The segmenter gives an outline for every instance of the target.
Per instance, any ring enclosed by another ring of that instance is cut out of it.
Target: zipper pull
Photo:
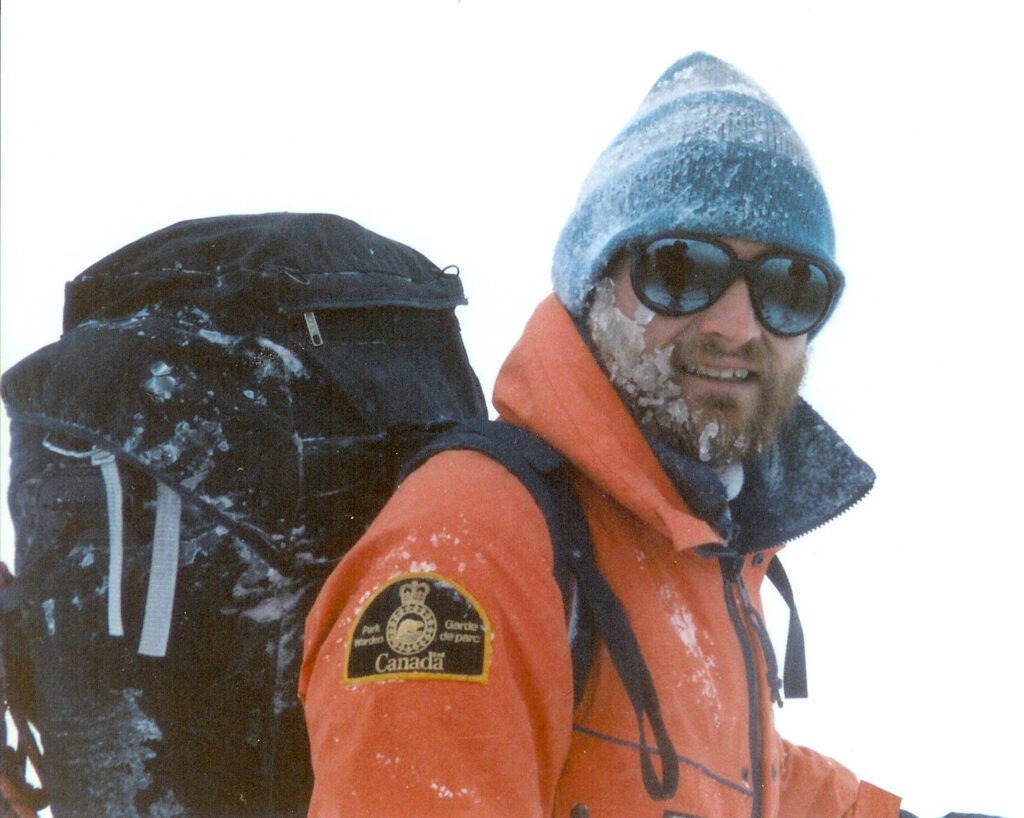
[[[321,346],[324,342],[314,312],[308,311],[303,313],[306,324],[313,346]]]
[[[718,555],[722,564],[727,570],[728,578],[732,581],[742,586],[741,578],[744,561],[743,556],[733,551],[727,551]]]
[[[757,639],[760,643],[767,670],[767,681],[770,692],[770,700],[779,707],[783,707],[783,699],[781,693],[783,683],[778,674],[778,664],[776,655],[762,615],[754,605],[746,585],[741,576],[744,559],[740,556],[736,562],[736,582],[746,616]]]

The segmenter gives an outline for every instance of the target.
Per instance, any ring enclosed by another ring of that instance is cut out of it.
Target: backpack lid
[[[178,223],[138,240],[93,265],[68,284],[63,338],[22,360],[3,375],[0,394],[12,420],[46,430],[53,444],[69,451],[105,450],[157,480],[245,536],[274,564],[291,553],[331,552],[339,538],[328,535],[342,527],[359,528],[373,503],[387,498],[391,459],[400,454],[388,437],[391,427],[426,427],[466,416],[486,416],[487,406],[460,339],[453,308],[466,302],[458,275],[447,274],[416,251],[335,215],[281,213],[201,219]],[[327,342],[317,346],[299,312],[318,310]]]
[[[328,214],[273,213],[257,215],[237,215],[182,221],[134,241],[91,266],[66,285],[64,327],[65,332],[92,318],[123,314],[155,301],[168,291],[183,288],[203,289],[228,280],[235,287],[255,286],[265,289],[269,279],[277,284],[271,302],[279,312],[298,312],[319,309],[382,306],[404,306],[425,309],[451,309],[466,302],[459,275],[446,273],[414,249],[377,234],[348,219]]]

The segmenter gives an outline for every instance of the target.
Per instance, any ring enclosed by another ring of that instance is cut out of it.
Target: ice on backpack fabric
[[[81,711],[74,716],[74,729],[79,729],[91,735],[94,745],[75,762],[82,768],[82,777],[89,782],[89,802],[103,809],[102,818],[168,818],[185,815],[185,811],[177,802],[172,792],[164,792],[159,800],[141,809],[135,806],[151,786],[152,777],[146,765],[156,754],[163,735],[155,720],[142,709],[142,690],[130,688],[112,692],[97,700],[95,709]]]
[[[56,622],[54,613],[55,609],[55,600],[51,598],[43,601],[42,606],[46,624],[47,633],[52,636],[56,634]]]
[[[172,373],[172,368],[162,361],[157,361],[151,367],[152,377],[145,384],[145,388],[157,399],[161,401],[169,399],[172,395],[175,386],[177,382]]]
[[[295,353],[270,339],[259,336],[256,340],[260,347],[271,351],[279,358],[279,366],[283,366],[285,375],[291,378],[306,377],[306,372],[304,366]],[[278,375],[277,369],[267,364],[257,371],[257,378]]]

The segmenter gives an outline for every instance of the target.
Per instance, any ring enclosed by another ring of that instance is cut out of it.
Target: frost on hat
[[[771,98],[751,80],[730,65],[700,51],[678,61],[655,83],[630,123],[598,159],[585,182],[576,205],[557,243],[553,263],[554,292],[571,313],[581,314],[587,296],[616,251],[632,240],[678,230],[747,238],[816,256],[833,264],[834,233],[828,204],[816,171],[803,142]]]

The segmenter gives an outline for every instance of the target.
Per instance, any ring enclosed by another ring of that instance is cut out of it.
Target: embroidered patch
[[[445,679],[486,683],[490,665],[490,625],[485,613],[475,599],[459,585],[440,575],[427,573],[405,574],[392,580],[373,596],[356,622],[349,636],[344,681],[351,684],[380,680],[405,679]]]

